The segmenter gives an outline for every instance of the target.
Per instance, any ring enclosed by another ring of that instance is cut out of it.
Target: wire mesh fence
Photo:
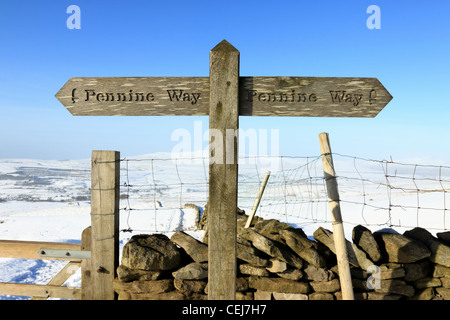
[[[208,187],[208,159],[200,157],[182,158],[160,158],[138,158],[122,159],[121,170],[121,213],[127,215],[126,224],[124,231],[159,232],[194,229],[196,228],[196,221],[192,221],[191,215],[183,215],[186,210],[204,207],[207,201]]]
[[[346,221],[350,223],[359,223],[370,226],[384,226],[404,228],[422,227],[431,230],[445,230],[449,229],[448,212],[448,193],[450,185],[450,167],[425,164],[411,164],[385,160],[376,160],[338,154],[334,153],[334,158],[338,160],[336,165],[339,176],[339,187],[341,191],[341,206],[345,208],[354,208],[355,212],[360,212],[360,218]]]
[[[450,224],[448,215],[450,178],[450,167],[421,164],[408,164],[391,161],[369,159],[333,153],[334,161],[338,182],[342,215],[344,223],[352,225],[360,224],[380,228],[384,227],[411,228],[418,226],[434,231],[448,230]],[[206,156],[172,158],[168,157],[126,158],[121,160],[121,213],[128,217],[122,231],[167,232],[179,230],[195,230],[200,216],[208,200],[208,172],[209,160]],[[307,157],[292,157],[288,156],[266,157],[248,156],[239,158],[239,184],[238,207],[247,213],[251,211],[262,180],[266,172],[270,170],[270,177],[260,202],[256,215],[265,218],[275,218],[301,227],[308,224],[331,223],[326,189],[320,155]],[[186,212],[194,209],[194,214]]]
[[[380,160],[333,153],[339,191],[342,216],[344,223],[350,226],[361,224],[374,230],[388,227],[408,229],[419,226],[434,232],[450,230],[450,166],[415,163],[402,163],[390,160]],[[162,153],[138,157],[122,158],[120,162],[121,176],[120,228],[123,232],[130,231],[134,233],[172,232],[178,230],[196,230],[198,221],[208,200],[209,159],[206,155],[192,154],[177,156],[167,153]],[[239,158],[238,195],[238,207],[249,215],[266,172],[271,172],[256,214],[266,219],[274,218],[304,228],[317,228],[318,224],[331,226],[327,195],[322,166],[321,155],[303,157],[283,156],[247,156]],[[0,202],[4,211],[9,213],[38,206],[43,208],[67,205],[66,210],[81,210],[90,204],[90,160],[76,161],[17,161],[2,161],[0,176]]]

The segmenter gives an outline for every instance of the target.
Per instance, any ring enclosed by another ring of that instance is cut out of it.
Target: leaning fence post
[[[271,173],[270,171],[267,171],[263,180],[260,186],[260,188],[256,198],[250,214],[248,218],[244,228],[249,228],[257,210],[261,199],[263,194],[269,178]]]
[[[319,138],[323,164],[324,176],[326,181],[326,185],[333,229],[333,235],[337,259],[339,275],[343,300],[354,300],[354,296],[348,256],[346,246],[346,241],[343,226],[340,208],[338,187],[333,162],[328,133],[320,133]]]
[[[118,265],[119,259],[119,204],[120,182],[120,153],[116,151],[92,151],[91,176],[91,257],[90,278],[92,282],[92,299],[99,300],[112,300],[117,297],[113,289],[113,283]]]

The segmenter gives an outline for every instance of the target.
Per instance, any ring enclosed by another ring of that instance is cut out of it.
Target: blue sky
[[[245,130],[279,129],[280,155],[319,155],[318,133],[329,132],[333,152],[380,159],[391,157],[395,160],[416,159],[448,165],[450,161],[450,101],[448,97],[450,90],[450,1],[383,1],[379,0],[281,1],[246,0],[234,1],[80,1],[3,1],[0,7],[0,150],[0,158],[76,159],[90,157],[91,149],[120,150],[123,157],[156,152],[169,152],[179,143],[171,140],[172,132],[181,128],[194,132],[194,121],[202,121],[204,131],[208,126],[208,117],[73,117],[54,96],[70,77],[115,76],[209,76],[209,51],[225,38],[240,51],[240,76],[296,76],[377,77],[394,98],[377,117],[368,119],[336,118],[240,117],[240,127]],[[369,30],[365,24],[370,15],[366,11],[371,4],[381,8],[381,29]],[[67,29],[66,22],[70,15],[65,10],[73,4],[81,8],[81,29]]]

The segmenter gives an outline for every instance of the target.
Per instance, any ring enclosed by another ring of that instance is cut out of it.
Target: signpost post
[[[209,116],[210,128],[209,202],[208,213],[209,249],[209,299],[235,299],[236,255],[236,224],[238,156],[238,116],[290,116],[313,117],[375,117],[393,97],[376,78],[312,77],[239,77],[239,51],[224,40],[210,51],[210,77],[137,77],[71,78],[55,96],[74,116],[138,116],[201,115]]]

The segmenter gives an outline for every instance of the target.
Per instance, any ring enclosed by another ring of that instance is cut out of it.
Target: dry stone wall
[[[238,231],[237,254],[238,272],[236,282],[236,298],[242,300],[338,300],[342,298],[332,232],[321,227],[313,233],[314,240],[309,239],[302,230],[276,220],[257,219],[251,228],[243,228],[248,217],[244,215],[238,215]],[[414,299],[421,300],[450,300],[450,257],[449,232],[439,233],[434,237],[426,229],[415,228],[402,235],[391,231],[381,230],[374,233],[362,226],[356,226],[353,230],[352,239],[347,242],[355,299],[384,300]],[[118,275],[114,282],[114,287],[120,299],[139,300],[205,300],[208,296],[208,256],[207,233],[202,242],[179,230],[169,238],[161,234],[133,236],[124,247],[121,263],[117,271]]]

